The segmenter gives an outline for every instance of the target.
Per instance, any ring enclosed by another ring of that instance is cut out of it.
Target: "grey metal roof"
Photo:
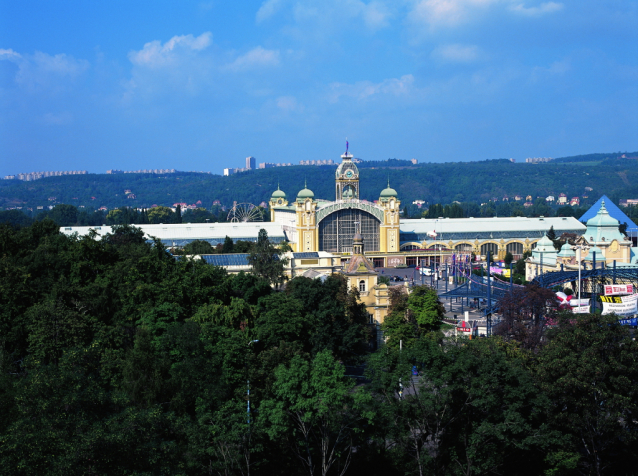
[[[567,232],[582,235],[586,227],[573,217],[530,218],[526,217],[494,217],[492,218],[452,218],[430,219],[405,219],[400,221],[400,242],[416,241],[451,240],[456,241],[460,240],[521,239],[538,239],[545,235],[553,225],[557,235]],[[436,233],[436,239],[428,233]]]

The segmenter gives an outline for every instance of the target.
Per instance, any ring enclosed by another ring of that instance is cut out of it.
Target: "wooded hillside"
[[[512,163],[507,160],[493,160],[480,162],[411,164],[401,161],[365,162],[360,164],[361,180],[361,198],[371,201],[378,199],[380,191],[390,182],[405,205],[415,200],[445,204],[455,201],[483,203],[493,198],[500,200],[506,195],[512,200],[515,195],[542,197],[564,193],[569,197],[578,196],[586,203],[582,196],[588,194],[590,205],[604,193],[617,202],[621,198],[638,198],[638,160],[617,158],[617,154],[595,154],[591,156],[578,156],[571,162],[566,158],[543,164]],[[0,180],[0,208],[23,207],[34,208],[62,203],[94,209],[104,206],[110,209],[125,206],[148,208],[154,205],[170,206],[175,203],[197,204],[199,200],[202,207],[210,209],[214,200],[219,200],[223,206],[232,206],[234,201],[258,204],[267,200],[278,185],[293,200],[306,182],[317,198],[334,199],[334,166],[293,166],[258,170],[238,174],[228,177],[207,174],[183,173],[160,175],[140,174],[100,175],[96,174],[52,177],[30,182]],[[125,190],[130,190],[136,199],[128,199]]]

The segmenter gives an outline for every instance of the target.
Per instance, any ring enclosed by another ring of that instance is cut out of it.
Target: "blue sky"
[[[638,150],[638,3],[634,0],[406,0],[128,1],[112,0],[107,2],[0,0],[0,175],[34,171],[82,169],[102,173],[109,169],[169,168],[221,172],[223,167],[241,167],[246,156],[255,156],[258,162],[294,162],[311,159],[338,159],[348,138],[354,156],[370,160],[417,158],[422,163],[547,156],[557,157],[582,153]]]

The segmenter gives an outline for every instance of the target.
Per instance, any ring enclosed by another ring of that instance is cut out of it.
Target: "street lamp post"
[[[571,247],[576,253],[576,258],[578,262],[578,301],[579,299],[578,307],[580,308],[582,296],[581,295],[581,280],[582,258],[582,250],[588,250],[589,248],[582,245],[575,245]]]

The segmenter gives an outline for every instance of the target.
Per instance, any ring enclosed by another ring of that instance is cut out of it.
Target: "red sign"
[[[616,295],[633,294],[633,287],[632,283],[627,285],[604,285],[604,292],[606,296],[612,295]]]
[[[459,323],[457,325],[457,331],[464,332],[472,332],[472,329],[470,323],[465,321],[459,321]]]

